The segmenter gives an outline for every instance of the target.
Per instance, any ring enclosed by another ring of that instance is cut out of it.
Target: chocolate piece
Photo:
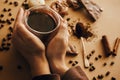
[[[96,80],[95,76],[94,78],[93,76],[92,80]]]
[[[105,36],[102,36],[102,41],[101,39],[104,51],[106,57],[109,57],[111,55],[111,51],[108,41],[107,36],[103,35]]]
[[[4,14],[1,14],[0,17],[3,18],[4,16]]]
[[[78,61],[75,61],[76,64],[78,64]]]
[[[114,64],[113,60],[110,64],[112,67]]]
[[[29,7],[28,3],[24,3],[21,5],[25,8],[23,9],[29,9]]]
[[[95,57],[96,62],[98,59],[98,57]]]
[[[4,4],[5,3],[9,2],[7,1],[9,0],[5,0]]]
[[[51,8],[57,12],[63,17],[66,15],[68,15],[68,7],[65,1],[61,0],[63,1],[58,1],[54,2],[51,4]]]
[[[7,14],[10,16],[12,16],[12,13]]]
[[[89,69],[90,72],[94,71],[96,68],[92,65]]]
[[[69,64],[73,63],[72,59],[71,61],[70,59]]]
[[[6,12],[7,11],[5,7],[3,10],[3,12]]]
[[[97,78],[99,79],[103,79],[104,77],[102,74],[100,76],[99,74]]]
[[[9,2],[9,5],[12,5],[12,2]]]
[[[115,43],[113,49],[112,55],[115,56],[117,55],[117,53],[120,41],[120,38],[116,38]]]
[[[8,28],[10,32],[13,32],[13,28],[11,27]]]
[[[94,21],[95,21],[100,17],[101,13],[103,10],[95,3],[91,0],[77,0],[81,3],[80,4],[84,5],[83,6],[86,10],[93,20]]]
[[[10,9],[9,7],[8,12],[12,10]]]
[[[108,63],[104,63],[103,66],[106,66],[107,64]]]
[[[102,57],[102,55],[98,55],[98,58],[101,59]]]
[[[12,24],[10,20],[8,18],[6,21],[8,25]]]
[[[73,63],[72,66],[75,66],[77,64]]]

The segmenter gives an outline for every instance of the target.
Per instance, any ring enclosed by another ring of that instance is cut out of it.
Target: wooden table
[[[120,30],[119,32],[120,26],[120,16],[119,18],[120,10],[120,0],[95,0],[96,3],[100,5],[103,9],[104,10],[99,20],[94,23],[90,22],[90,20],[88,20],[84,14],[79,11],[74,11],[71,9],[69,9],[69,15],[64,18],[70,18],[72,19],[68,22],[75,24],[76,22],[76,20],[80,19],[80,21],[86,24],[86,23],[90,23],[94,32],[96,33],[97,37],[90,41],[88,41],[85,43],[87,51],[87,55],[88,54],[93,50],[95,50],[95,54],[93,55],[89,61],[93,63],[96,69],[94,71],[90,72],[89,69],[85,69],[83,65],[83,61],[81,49],[81,41],[74,36],[71,36],[70,41],[72,43],[76,46],[79,53],[79,55],[75,57],[66,57],[66,63],[70,68],[71,66],[71,64],[67,63],[70,61],[68,60],[78,61],[81,67],[85,72],[89,78],[91,80],[94,76],[96,77],[99,75],[104,75],[107,73],[105,72],[110,71],[110,75],[106,77],[105,75],[104,77],[104,79],[102,80],[111,80],[111,77],[114,77],[118,80],[120,79],[120,68],[119,70],[120,65],[119,61],[120,57],[120,49],[119,47],[117,55],[118,56],[114,57],[105,58],[101,43],[101,38],[103,35],[107,35],[108,38],[110,43],[111,48],[113,48],[114,42],[117,37],[120,37]],[[3,66],[3,68],[4,69],[0,70],[0,80],[31,80],[31,76],[29,66],[22,56],[18,53],[15,52],[11,45],[10,50],[6,51],[0,51],[0,66]],[[15,18],[19,9],[19,8],[24,0],[9,0],[7,4],[4,3],[5,0],[0,0],[0,14],[4,14],[4,18],[5,20],[9,18],[9,19],[13,17],[14,18]],[[14,24],[14,21],[11,25],[5,24],[3,28],[0,29],[0,44],[3,42],[1,42],[3,38],[6,38],[6,36],[9,32],[8,28],[11,26],[12,28]],[[7,9],[11,8],[11,10],[12,16],[8,17],[9,12],[3,12],[4,7],[5,8]],[[9,5],[9,2],[13,2],[15,1],[19,2],[19,4],[16,8],[14,5]],[[99,54],[102,55],[102,58],[96,61],[95,59]],[[54,0],[46,0],[46,2],[48,5]],[[112,67],[110,64],[113,60],[114,64]],[[103,64],[106,63],[108,64],[104,67]],[[6,42],[10,44],[10,40]],[[1,26],[1,22],[0,24]],[[76,16],[73,16],[74,15]]]

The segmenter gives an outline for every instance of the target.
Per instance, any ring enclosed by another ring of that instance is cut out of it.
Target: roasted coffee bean
[[[116,78],[114,77],[112,77],[111,80],[116,80]]]
[[[95,50],[92,50],[91,53],[94,54],[95,52]]]
[[[11,18],[11,21],[14,21],[14,18]]]
[[[73,63],[72,66],[75,66],[77,64]]]
[[[105,76],[109,76],[110,75],[110,71],[107,71],[105,75]]]
[[[96,62],[98,59],[96,56],[95,58]]]
[[[12,10],[10,9],[9,7],[8,12]]]
[[[13,28],[11,26],[8,28],[10,32],[13,32]]]
[[[102,55],[98,55],[98,58],[102,58]]]
[[[78,64],[78,61],[75,61],[76,64]]]
[[[1,14],[0,17],[3,18],[4,16],[4,14]]]
[[[95,76],[94,78],[93,76],[92,80],[96,80]]]
[[[8,0],[4,0],[6,1],[3,3],[8,3]]]
[[[8,16],[12,16],[12,13],[9,13]]]
[[[16,0],[14,3],[15,8],[16,7],[18,6],[18,2]]]
[[[102,75],[98,75],[97,79],[98,78],[99,79],[103,79],[105,77]]]
[[[10,2],[9,1],[9,5],[12,5],[14,3]]]
[[[10,20],[8,18],[6,21],[8,25],[12,24]]]
[[[104,63],[103,66],[106,66],[107,64],[108,63]]]
[[[7,11],[5,7],[3,10],[3,12],[6,12]]]
[[[113,60],[110,64],[112,67],[114,64]]]
[[[69,64],[73,63],[72,59],[71,61],[70,59]]]

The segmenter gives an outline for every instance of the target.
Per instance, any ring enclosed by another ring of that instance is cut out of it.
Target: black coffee
[[[45,13],[39,12],[37,12],[33,11],[33,13],[32,11],[28,17],[28,21],[27,21],[29,26],[33,29],[40,32],[47,32],[53,30],[56,26],[56,24],[53,18],[49,15]]]

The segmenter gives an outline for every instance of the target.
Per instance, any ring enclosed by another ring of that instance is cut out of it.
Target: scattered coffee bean
[[[23,3],[22,5],[24,8],[25,9],[29,9],[29,5],[27,3]]]
[[[75,66],[77,64],[73,63],[72,66]]]
[[[11,21],[14,21],[14,18],[11,18]]]
[[[8,28],[10,32],[13,32],[13,28],[11,26]]]
[[[89,69],[90,72],[94,71],[96,68],[92,65]]]
[[[8,16],[12,16],[12,13],[9,13]]]
[[[12,5],[14,3],[10,2],[9,1],[9,5]]]
[[[90,57],[90,56],[88,55],[86,56],[89,61]]]
[[[0,65],[0,71],[3,70],[3,67],[4,66]]]
[[[14,3],[15,8],[16,7],[18,6],[18,2],[16,0]]]
[[[8,25],[12,24],[10,20],[8,18],[6,21]]]
[[[112,77],[111,80],[116,80],[116,78],[114,77]]]
[[[9,7],[8,12],[12,10],[10,9]]]
[[[95,76],[94,78],[93,76],[92,80],[96,80]]]
[[[2,43],[6,41],[6,39],[4,37],[2,40]]]
[[[95,50],[92,50],[91,53],[94,54],[95,52]]]
[[[1,14],[0,17],[3,18],[4,16],[4,14]]]
[[[3,10],[3,12],[6,12],[7,11],[5,7]]]
[[[114,64],[113,60],[110,64],[112,67]]]
[[[104,77],[102,74],[100,76],[99,74],[97,78],[99,79],[103,79]]]
[[[102,59],[102,55],[98,55],[99,60],[101,57]]]
[[[96,56],[95,58],[96,62],[98,59]]]
[[[107,64],[106,61],[103,65],[104,66],[108,65]]]
[[[3,3],[8,3],[8,0],[4,0],[6,1]]]
[[[105,76],[109,76],[110,75],[110,71],[107,71],[105,75]]]
[[[69,64],[73,63],[72,59],[71,61],[70,59]]]
[[[78,61],[75,61],[76,64],[78,64]]]
[[[70,21],[70,18],[65,19],[68,21]]]

